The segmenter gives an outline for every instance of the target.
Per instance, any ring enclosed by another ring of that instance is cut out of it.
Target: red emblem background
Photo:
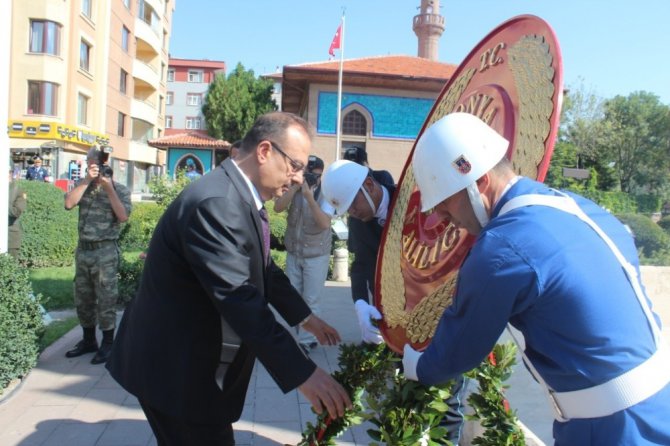
[[[463,111],[478,115],[510,142],[509,156],[519,173],[543,181],[548,168],[559,123],[563,84],[561,55],[557,40],[551,27],[543,20],[535,16],[525,15],[512,18],[489,33],[468,55],[442,90],[417,137],[431,124],[450,112]],[[400,353],[407,342],[420,351],[426,348],[435,327],[421,327],[422,322],[430,326],[442,314],[425,305],[428,300],[436,301],[454,295],[456,273],[474,241],[473,237],[446,222],[437,220],[434,215],[420,213],[420,193],[416,190],[411,164],[414,147],[408,157],[389,211],[389,220],[385,228],[378,257],[374,301],[384,316],[379,328],[389,347]],[[422,310],[431,321],[422,321],[418,307],[426,307],[429,311]],[[432,330],[430,334],[417,337],[414,332]],[[448,291],[444,281],[450,281]]]

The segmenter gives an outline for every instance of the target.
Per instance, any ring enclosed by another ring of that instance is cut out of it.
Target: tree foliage
[[[657,95],[642,91],[633,93],[627,97],[617,96],[605,102],[604,107],[603,127],[604,139],[600,152],[601,156],[616,162],[615,170],[622,190],[629,193],[652,192],[668,192],[670,176],[670,107],[662,104]]]
[[[227,77],[220,75],[210,84],[205,104],[202,109],[210,136],[232,142],[242,138],[259,115],[278,109],[272,97],[273,85],[272,80],[255,77],[253,70],[245,70],[242,64],[238,63],[234,70]]]

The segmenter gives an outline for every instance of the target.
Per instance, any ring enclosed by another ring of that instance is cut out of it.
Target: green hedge
[[[670,237],[665,233],[661,227],[652,221],[649,217],[639,214],[621,214],[616,217],[629,227],[632,231],[635,238],[635,243],[642,256],[649,258],[653,258],[661,252],[670,249]]]
[[[660,219],[657,224],[663,229],[668,236],[670,236],[670,215],[669,215]]]
[[[133,208],[129,218],[121,232],[119,242],[122,249],[127,250],[139,249],[144,250],[148,247],[154,228],[165,210],[154,202],[138,202],[133,204]]]
[[[27,209],[20,218],[23,229],[23,235],[19,259],[20,264],[28,267],[65,266],[73,264],[74,260],[74,253],[78,237],[77,230],[78,212],[76,208],[70,211],[64,209],[64,192],[58,188],[49,183],[33,181],[20,181],[19,186],[27,195]]]
[[[595,190],[581,190],[575,192],[597,203],[604,208],[614,214],[632,214],[637,212],[637,204],[634,198],[624,192],[603,191]]]
[[[0,257],[0,389],[4,388],[14,379],[24,377],[36,363],[39,350],[39,340],[44,330],[39,304],[40,295],[34,298],[28,275],[28,269],[21,267],[13,258],[3,253]]]
[[[144,265],[144,261],[140,259],[129,261],[122,256],[119,267],[118,274],[119,279],[118,286],[118,304],[125,305],[131,301],[135,296],[138,289]]]

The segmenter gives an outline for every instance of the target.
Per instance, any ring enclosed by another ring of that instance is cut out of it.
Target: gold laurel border
[[[409,164],[399,189],[385,242],[382,263],[381,296],[385,322],[391,329],[400,326],[406,329],[407,337],[413,342],[422,342],[432,336],[443,311],[451,302],[452,281],[447,281],[426,297],[410,312],[405,311],[406,300],[404,282],[400,263],[402,252],[402,232],[410,196],[415,188],[415,180],[411,164]],[[465,71],[450,88],[432,114],[428,126],[445,115],[453,111],[459,99],[477,70],[472,68]],[[430,324],[417,316],[421,314],[438,315],[437,319]]]

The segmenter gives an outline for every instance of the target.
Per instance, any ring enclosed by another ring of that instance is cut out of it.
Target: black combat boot
[[[110,356],[113,344],[114,334],[114,329],[103,331],[103,339],[99,348],[95,356],[91,359],[91,364],[99,364],[106,363]]]
[[[95,327],[82,327],[83,331],[83,339],[76,344],[74,348],[66,352],[66,357],[71,358],[77,357],[87,353],[95,352],[98,350],[98,346],[95,335]]]

